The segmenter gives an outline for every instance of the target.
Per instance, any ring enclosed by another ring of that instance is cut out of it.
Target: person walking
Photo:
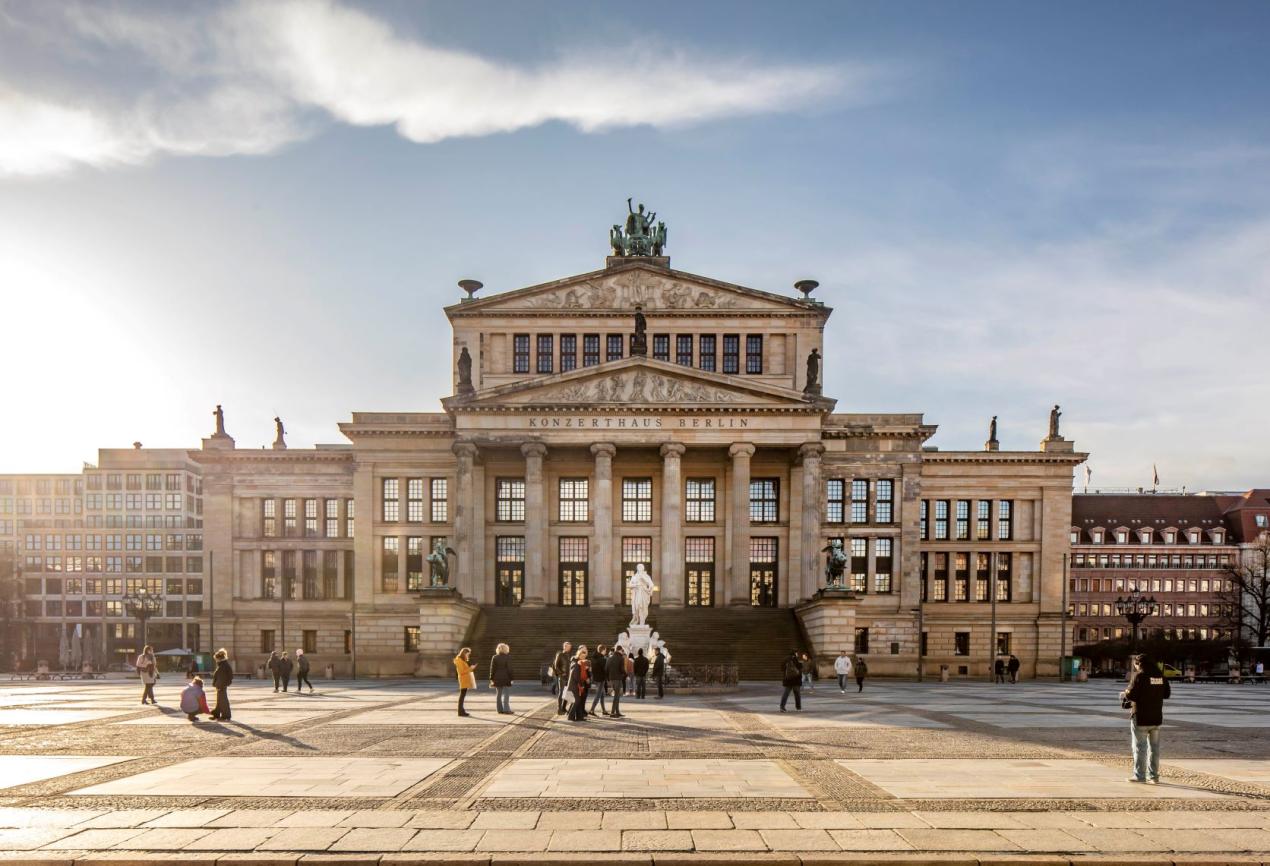
[[[505,643],[499,643],[490,663],[489,674],[490,686],[495,690],[496,700],[496,709],[499,714],[511,714],[510,705],[510,690],[513,684],[513,679],[509,645]]]
[[[159,677],[157,670],[157,662],[152,645],[145,645],[136,660],[135,666],[138,671],[143,687],[142,705],[150,704],[157,705],[153,689]]]
[[[594,715],[596,704],[600,706],[602,714],[609,715],[605,700],[607,689],[607,658],[608,654],[606,645],[601,644],[597,646],[595,657],[590,659],[592,676],[591,681],[595,694],[591,701],[589,712]]]
[[[279,672],[282,684],[282,690],[284,693],[289,691],[290,680],[293,669],[293,663],[288,654],[284,650],[279,659]]]
[[[657,699],[664,699],[664,686],[666,670],[666,659],[661,647],[656,647],[655,654],[652,665],[652,675],[657,685]]]
[[[181,692],[180,705],[181,711],[185,712],[189,721],[196,722],[199,714],[210,714],[208,706],[202,678],[195,675]]]
[[[865,679],[868,672],[867,664],[863,658],[857,657],[854,667],[855,671],[855,678],[858,688],[858,693],[862,692]]]
[[[644,651],[641,647],[637,652],[635,659],[633,661],[633,668],[636,686],[635,691],[635,697],[642,700],[646,698],[646,681],[650,666],[650,663]]]
[[[228,695],[228,690],[233,681],[234,674],[228,658],[226,649],[220,648],[214,655],[214,660],[216,664],[213,676],[213,687],[216,693],[216,703],[211,714],[211,718],[223,721],[231,721],[231,710]]]
[[[625,696],[634,696],[635,690],[634,657],[624,650],[625,678],[624,676]]]
[[[786,704],[791,693],[795,696],[795,711],[801,711],[801,687],[803,680],[803,673],[801,660],[798,651],[792,651],[783,664],[782,673],[782,681],[783,691],[780,703],[780,712],[786,712]]]
[[[270,672],[273,678],[274,690],[275,693],[279,691],[281,686],[281,669],[279,653],[275,650],[270,653],[266,666]]]
[[[1018,680],[1018,675],[1021,665],[1020,661],[1015,655],[1011,654],[1008,661],[1007,666],[1011,684],[1016,684]]]
[[[845,649],[843,649],[835,660],[834,667],[841,693],[845,694],[845,685],[852,672],[852,662]]]
[[[570,696],[566,701],[569,707],[568,714],[568,719],[572,721],[585,721],[587,713],[585,701],[590,677],[587,648],[582,645],[570,663],[569,672],[565,680],[564,688]]]
[[[805,652],[800,654],[800,660],[802,664],[802,685],[809,690],[814,690],[813,674],[814,668],[813,662],[808,653]]]
[[[995,684],[1005,684],[1006,666],[1005,660],[1000,657],[997,657],[994,664],[994,668]]]
[[[612,691],[612,711],[608,714],[612,718],[622,718],[620,711],[620,700],[623,694],[626,677],[626,659],[625,654],[621,647],[614,647],[607,659],[606,665],[608,682]]]
[[[569,641],[565,641],[553,661],[552,668],[556,683],[556,690],[558,702],[557,714],[565,714],[568,709],[566,701],[566,685],[570,676],[573,662],[572,651],[572,646]]]
[[[463,647],[453,660],[456,670],[459,692],[457,711],[458,716],[463,717],[471,716],[464,708],[465,697],[469,689],[475,689],[476,685],[475,678],[475,669],[470,660],[472,650],[468,647]]]
[[[311,667],[310,662],[303,649],[296,649],[296,676],[297,694],[301,694],[303,685],[308,684],[310,695],[314,690],[312,684],[309,678]]]
[[[1163,722],[1163,701],[1171,696],[1170,686],[1159,665],[1152,657],[1142,653],[1133,660],[1133,670],[1128,686],[1121,694],[1122,707],[1131,709],[1130,724],[1134,775],[1128,778],[1129,782],[1157,784],[1159,777],[1160,749],[1160,728]]]

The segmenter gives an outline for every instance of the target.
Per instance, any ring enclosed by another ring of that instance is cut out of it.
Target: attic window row
[[[1184,543],[1193,545],[1203,543],[1205,532],[1197,528],[1189,528],[1183,532],[1172,528],[1160,530],[1158,538],[1153,534],[1158,531],[1148,528],[1132,530],[1123,528],[1109,532],[1102,528],[1093,528],[1089,531],[1089,543],[1096,544],[1112,543],[1121,545],[1134,544],[1163,544],[1167,545]],[[1213,529],[1207,531],[1210,544],[1224,544],[1224,529]],[[1071,534],[1071,543],[1082,544],[1081,531],[1077,528],[1073,528]]]
[[[616,333],[579,335],[575,334],[533,334],[513,334],[512,372],[550,374],[599,365],[602,357],[605,362],[620,360],[629,354],[633,335]],[[674,363],[710,372],[755,375],[760,375],[764,372],[763,349],[763,334],[669,334],[659,333],[651,335],[650,353],[654,360],[671,362],[673,340]]]

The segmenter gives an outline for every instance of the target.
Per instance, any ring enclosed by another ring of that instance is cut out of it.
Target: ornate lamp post
[[[141,642],[143,647],[148,643],[147,622],[152,617],[158,615],[162,612],[163,601],[162,597],[148,593],[143,589],[137,592],[125,595],[123,600],[127,613],[139,621],[142,629],[142,638]]]
[[[1114,604],[1117,613],[1125,618],[1131,625],[1131,654],[1136,652],[1139,626],[1146,618],[1158,612],[1159,606],[1153,596],[1144,597],[1139,590],[1135,587],[1127,597],[1118,597]]]

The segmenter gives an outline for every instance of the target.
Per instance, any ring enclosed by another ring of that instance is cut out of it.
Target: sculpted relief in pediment
[[[647,310],[662,309],[730,309],[738,306],[738,298],[735,294],[641,271],[628,271],[624,273],[586,281],[570,287],[547,291],[524,300],[523,305],[529,309],[632,310],[638,304]]]
[[[692,403],[733,403],[742,395],[728,389],[682,379],[640,369],[635,369],[587,380],[534,391],[526,395],[523,402],[532,404],[549,403],[617,403],[635,404]]]

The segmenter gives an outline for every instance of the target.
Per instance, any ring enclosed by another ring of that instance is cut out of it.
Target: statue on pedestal
[[[471,376],[472,370],[472,360],[469,352],[466,346],[463,346],[457,362],[458,380],[457,393],[461,395],[468,395],[474,393]]]
[[[644,569],[643,563],[639,563],[628,581],[631,597],[632,617],[630,623],[632,627],[646,625],[653,592],[656,588],[650,576]]]
[[[1049,425],[1049,429],[1047,439],[1056,440],[1062,438],[1059,433],[1059,420],[1061,416],[1060,406],[1056,403],[1050,412]]]
[[[427,558],[430,568],[430,586],[435,587],[448,587],[449,575],[450,573],[448,555],[457,555],[453,548],[447,547],[443,541],[439,540],[435,542],[433,550]]]
[[[642,305],[635,305],[635,326],[631,341],[630,354],[633,356],[647,356],[646,319],[642,311]]]
[[[224,413],[221,405],[217,404],[213,414],[215,418],[215,431],[213,435],[216,437],[228,437],[224,424]]]
[[[990,423],[989,434],[988,438],[985,444],[985,450],[990,451],[996,451],[1000,448],[997,436],[997,416],[992,416]]]
[[[623,225],[614,224],[611,228],[609,242],[614,257],[635,257],[662,256],[667,240],[667,229],[664,222],[656,222],[656,212],[645,212],[645,205],[641,203],[636,211],[633,205],[633,200],[628,197],[628,214]]]
[[[843,541],[835,539],[821,551],[828,554],[826,558],[826,589],[839,589],[843,587],[843,577],[847,562],[847,557],[843,548]]]
[[[810,394],[819,395],[821,391],[821,387],[819,383],[820,367],[821,356],[817,348],[813,348],[807,357],[806,366],[806,382],[804,388],[804,394]]]
[[[285,428],[279,416],[275,416],[274,420],[276,433],[275,440],[272,445],[272,449],[281,450],[286,449],[285,436]]]

